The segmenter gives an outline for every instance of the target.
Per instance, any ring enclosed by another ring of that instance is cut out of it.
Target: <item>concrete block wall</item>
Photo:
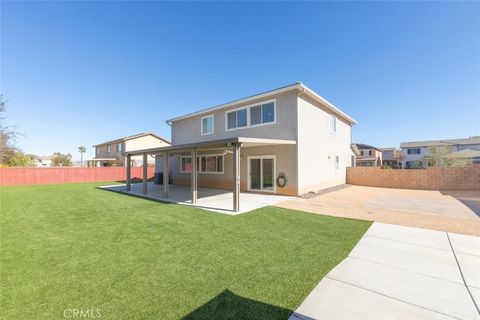
[[[464,167],[432,167],[425,169],[415,169],[405,170],[385,169],[370,167],[348,167],[346,180],[347,184],[377,187],[428,190],[480,190],[480,164],[471,164]]]

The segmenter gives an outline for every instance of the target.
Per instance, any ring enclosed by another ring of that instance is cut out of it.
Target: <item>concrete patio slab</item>
[[[193,206],[211,211],[234,215],[251,211],[262,207],[274,205],[292,198],[293,197],[270,194],[265,194],[245,192],[241,192],[240,197],[240,212],[233,212],[233,192],[228,190],[202,187],[198,188],[197,201],[196,205],[191,203],[191,190],[190,186],[180,185],[169,185],[169,197],[165,199],[163,191],[163,185],[157,185],[150,181],[147,187],[148,193],[144,195],[142,183],[135,183],[131,185],[131,191],[127,191],[125,184],[98,187],[107,190],[114,191],[137,196],[162,201]]]
[[[295,312],[290,319],[299,319],[303,316],[312,319],[474,319],[480,319],[480,312],[475,302],[480,298],[480,288],[476,287],[475,270],[480,270],[480,261],[477,256],[453,252],[445,232],[374,223],[345,260],[333,269],[315,288]],[[464,250],[471,250],[471,244],[477,240],[454,236],[457,240],[457,247],[467,246]],[[459,261],[465,276],[471,284],[468,291],[454,255],[460,256]]]

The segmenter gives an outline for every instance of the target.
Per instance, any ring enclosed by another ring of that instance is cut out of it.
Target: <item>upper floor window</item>
[[[275,108],[276,108],[275,100],[249,106],[245,107],[235,110],[226,112],[226,129],[230,130],[238,128],[243,128],[253,126],[257,126],[265,124],[270,124],[275,123],[276,112]]]
[[[407,150],[407,154],[420,154],[420,148],[410,148],[408,149]]]
[[[360,152],[361,156],[364,156],[364,151],[362,149]]]
[[[117,152],[122,152],[123,150],[122,151],[123,147],[123,144],[121,143],[117,143],[116,148]]]
[[[213,134],[214,132],[214,115],[209,115],[211,116],[208,116],[201,118],[201,133],[202,135]]]
[[[275,120],[275,107],[274,102],[270,102],[264,104],[252,106],[250,108],[250,125],[258,125],[260,124],[274,122]]]
[[[369,155],[372,155],[372,150],[369,150]]]
[[[331,115],[331,127],[330,129],[332,133],[336,133],[337,131],[337,119],[335,115]]]
[[[107,153],[110,153],[111,151],[111,145],[108,145],[107,148]]]
[[[245,108],[246,109],[241,109],[233,111],[227,113],[227,128],[229,129],[233,129],[247,126],[247,109]]]
[[[96,154],[99,154],[100,150],[100,148],[98,147],[94,148],[96,149]]]

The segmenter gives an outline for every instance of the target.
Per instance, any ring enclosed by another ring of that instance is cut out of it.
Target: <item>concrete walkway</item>
[[[308,319],[462,319],[480,319],[479,307],[480,303],[480,237],[470,236],[416,228],[378,223],[374,223],[347,258],[332,270],[315,288],[289,320]]]

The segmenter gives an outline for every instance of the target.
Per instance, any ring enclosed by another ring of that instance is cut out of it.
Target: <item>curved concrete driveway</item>
[[[322,280],[290,318],[290,320],[307,319],[463,319],[480,319],[478,307],[480,300],[480,237],[378,223],[374,223],[345,260],[338,265]]]

